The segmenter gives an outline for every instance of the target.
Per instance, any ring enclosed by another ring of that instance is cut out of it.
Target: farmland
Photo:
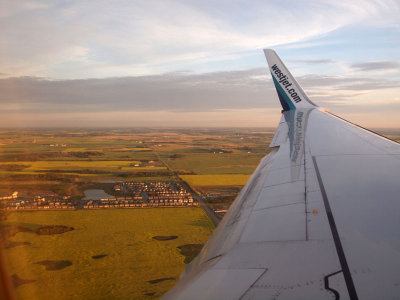
[[[88,188],[107,188],[107,182],[132,181],[140,182],[147,181],[172,181],[181,180],[175,175],[198,175],[188,179],[194,188],[211,184],[211,186],[231,185],[242,186],[253,171],[262,157],[268,152],[268,144],[272,136],[271,131],[252,129],[182,129],[170,130],[152,129],[124,130],[86,130],[78,131],[58,130],[4,131],[0,132],[0,194],[7,194],[16,190],[29,192],[35,189],[48,190],[60,194],[67,194],[77,199],[84,196],[83,191]],[[219,175],[224,179],[217,185],[213,183],[209,175]]]
[[[98,130],[20,130],[0,131],[0,196],[7,196],[16,191],[21,195],[44,195],[51,192],[63,197],[67,196],[75,203],[82,201],[86,190],[99,189],[110,195],[122,197],[112,187],[123,182],[178,182],[186,184],[202,199],[214,210],[223,211],[229,207],[262,158],[271,150],[268,146],[273,136],[273,129],[243,129],[221,128],[217,129],[128,129]],[[18,296],[35,295],[37,299],[156,299],[173,286],[185,266],[209,237],[213,229],[212,223],[202,209],[193,207],[113,209],[58,211],[25,211],[9,212],[3,216],[7,240],[6,251]],[[74,228],[61,234],[42,235],[37,233],[40,228],[44,230],[65,228]],[[392,130],[380,132],[400,141],[400,132]]]
[[[208,186],[240,186],[245,185],[250,176],[251,175],[239,174],[225,174],[223,175],[181,175],[180,177],[190,185],[195,187]]]
[[[21,279],[33,282],[22,284],[15,290],[21,299],[125,299],[158,298],[173,286],[186,265],[187,260],[178,247],[188,245],[200,245],[205,243],[213,229],[213,225],[201,208],[159,208],[138,210],[55,211],[17,212],[11,214],[3,225],[19,227],[19,231],[9,239],[15,246],[9,248],[6,253],[11,266],[10,271]],[[36,234],[35,231],[41,226],[54,224],[72,227],[73,230],[61,234],[45,235]],[[162,241],[154,240],[153,236],[178,236],[174,239]],[[44,265],[38,262],[70,262],[65,264],[56,263]],[[155,283],[149,281],[168,278]]]
[[[208,129],[142,129],[86,130],[28,130],[0,131],[0,196],[17,191],[30,193],[35,190],[49,190],[58,194],[66,194],[77,200],[85,196],[83,190],[97,188],[112,191],[112,182],[178,181],[183,179],[197,192],[204,196],[213,207],[226,209],[257,166],[262,157],[272,150],[268,147],[273,135],[274,129],[238,129],[230,128]],[[379,132],[399,141],[400,133],[394,129]],[[213,194],[211,198],[206,195]]]
[[[22,166],[26,166],[25,170],[30,171],[55,170],[53,169],[67,170],[71,168],[99,168],[97,167],[106,168],[116,168],[127,167],[135,163],[141,163],[138,161],[102,161],[96,160],[98,161],[24,161]],[[8,165],[13,165],[13,162],[4,162],[0,163],[0,167],[5,167]]]
[[[6,251],[18,298],[49,299],[157,299],[175,284],[185,266],[196,255],[211,233],[214,225],[202,209],[194,207],[114,209],[55,211],[27,211],[7,212],[3,230],[6,234]],[[92,130],[78,131],[56,130],[6,131],[0,132],[0,196],[7,196],[16,191],[21,195],[43,195],[50,193],[70,197],[74,204],[82,201],[86,190],[95,189],[103,190],[109,194],[119,196],[112,187],[118,182],[171,182],[184,180],[196,191],[204,196],[211,191],[219,197],[208,198],[210,207],[228,206],[266,152],[271,133],[255,129],[177,130],[140,129],[136,130]],[[43,235],[37,233],[51,229],[74,228],[59,234]]]

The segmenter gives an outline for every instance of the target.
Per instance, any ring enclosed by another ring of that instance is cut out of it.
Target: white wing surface
[[[304,92],[273,50],[265,50],[270,69],[283,109],[282,118],[270,147],[276,148],[264,158],[223,219],[199,255],[186,269],[176,287],[165,295],[164,299],[400,299],[400,148],[399,144],[352,124],[322,110],[308,99]]]

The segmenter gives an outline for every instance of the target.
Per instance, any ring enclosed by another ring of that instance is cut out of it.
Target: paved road
[[[219,223],[221,219],[213,210],[209,207],[208,206],[203,200],[201,195],[195,194],[196,198],[196,199],[200,204],[204,210],[208,215],[213,222],[216,227]]]
[[[156,156],[157,156],[158,160],[162,162],[165,166],[177,179],[185,188],[191,192],[194,197],[195,200],[199,202],[201,206],[210,218],[216,227],[218,225],[221,219],[203,200],[201,195],[200,195],[191,188],[189,184],[188,184],[183,180],[179,176],[160,156],[156,150],[154,148],[150,147],[153,151]]]

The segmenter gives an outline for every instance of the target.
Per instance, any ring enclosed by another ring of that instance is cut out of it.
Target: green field
[[[109,168],[128,167],[132,165],[130,164],[140,163],[140,161],[22,161],[17,164],[27,166],[24,170],[29,171],[46,170],[59,169],[67,170],[73,168]],[[12,162],[4,162],[0,164],[1,165],[12,165],[16,163]]]
[[[19,232],[9,239],[14,242],[28,242],[28,245],[19,245],[6,250],[6,255],[11,264],[11,273],[25,280],[35,280],[35,282],[21,284],[16,290],[19,298],[24,299],[145,299],[158,298],[175,284],[178,277],[185,267],[185,256],[179,253],[178,246],[190,244],[202,244],[207,240],[213,229],[213,225],[201,208],[158,208],[154,209],[115,209],[90,211],[86,210],[70,211],[20,212],[10,214],[5,224],[17,225],[27,229],[34,230],[43,225],[59,225],[72,226],[74,230],[60,234],[46,235],[39,235],[33,232]],[[59,270],[46,270],[45,266],[36,263],[46,261],[69,261],[73,264]],[[176,234],[177,240],[159,241],[152,239],[153,236],[171,236]],[[150,283],[149,281],[165,278],[170,279],[156,283]],[[101,259],[93,259],[98,254]]]
[[[191,170],[196,172],[196,173],[200,172],[205,173],[201,171],[207,168],[210,172],[217,171],[221,167],[226,169],[229,168],[233,169],[237,168],[246,167],[252,167],[254,170],[258,164],[260,160],[265,154],[261,154],[233,153],[222,153],[224,154],[216,153],[192,153],[188,154],[184,154],[180,157],[176,159],[171,159],[167,160],[168,164],[173,168],[177,170]]]
[[[251,175],[237,174],[227,174],[223,175],[180,175],[180,177],[190,185],[195,187],[198,186],[241,186],[246,184]]]
[[[96,148],[96,150],[88,148],[69,148],[61,151],[64,152],[85,152],[92,151],[92,152],[94,151],[103,152],[103,150],[97,150]]]
[[[152,151],[152,149],[148,148],[142,148],[132,147],[128,148],[124,147],[126,148],[117,148],[113,150],[116,151]]]

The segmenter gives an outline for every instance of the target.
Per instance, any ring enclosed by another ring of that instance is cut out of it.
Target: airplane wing
[[[164,299],[398,299],[400,295],[400,145],[390,140],[326,112],[310,101],[302,89],[273,50],[264,50],[275,86],[283,109],[280,123],[270,146],[276,148],[264,158],[198,256],[187,268],[176,286],[165,295]]]

